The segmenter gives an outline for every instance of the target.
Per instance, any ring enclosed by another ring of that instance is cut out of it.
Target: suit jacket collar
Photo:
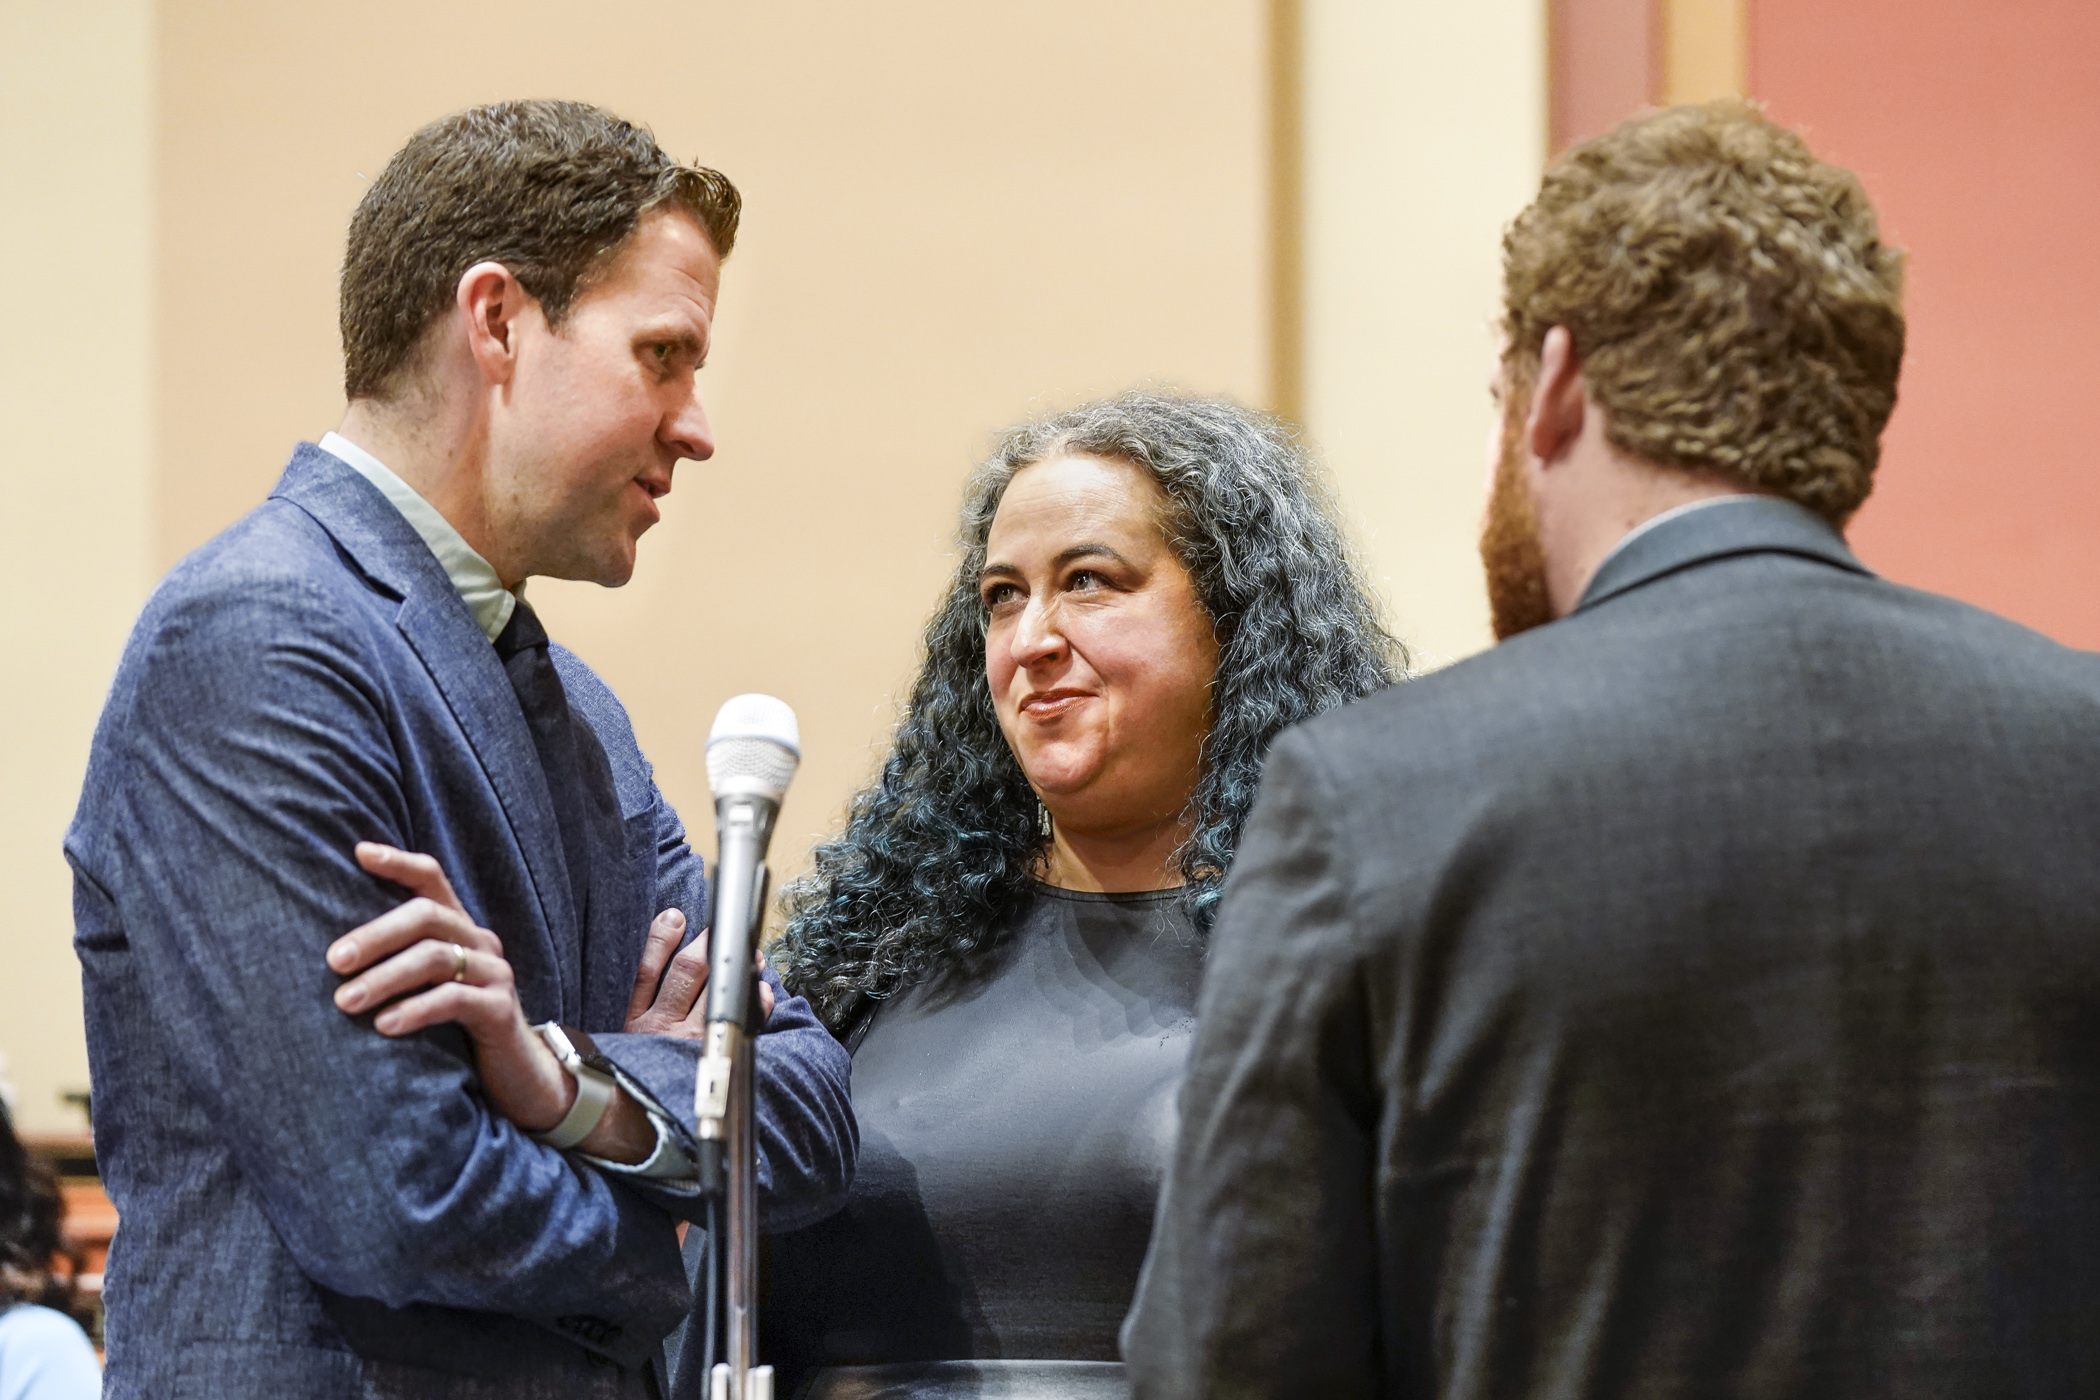
[[[297,504],[329,533],[368,577],[396,597],[405,599],[438,590],[458,595],[441,564],[423,539],[377,488],[339,458],[310,443],[301,442],[270,496]]]
[[[1589,583],[1575,609],[1578,613],[1667,575],[1722,558],[1752,553],[1778,552],[1808,558],[1866,576],[1872,575],[1854,556],[1837,530],[1816,514],[1788,500],[1760,496],[1681,515],[1639,535],[1605,560]]]
[[[444,696],[494,789],[520,849],[553,946],[549,964],[555,986],[546,989],[567,1016],[581,1009],[581,989],[567,971],[581,966],[582,932],[575,909],[547,780],[514,691],[495,650],[430,547],[378,488],[342,460],[311,444],[301,442],[271,495],[303,510],[325,530],[374,584],[402,603],[394,621]],[[523,960],[512,959],[522,979],[531,975]]]

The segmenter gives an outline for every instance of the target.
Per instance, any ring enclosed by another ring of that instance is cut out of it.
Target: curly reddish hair
[[[1725,100],[1646,115],[1568,151],[1547,170],[1539,194],[1504,236],[1506,354],[1510,382],[1528,386],[1550,327],[1568,329],[1592,398],[1606,411],[1608,442],[1633,456],[1791,499],[1840,525],[1866,500],[1878,460],[1879,438],[1895,404],[1906,329],[1901,307],[1902,253],[1880,241],[1875,211],[1852,173],[1816,159],[1800,136],[1772,122],[1748,102]]]

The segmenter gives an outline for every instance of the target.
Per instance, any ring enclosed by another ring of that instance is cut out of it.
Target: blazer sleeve
[[[798,1230],[843,1206],[857,1160],[858,1134],[850,1100],[850,1059],[802,998],[788,995],[770,968],[763,975],[775,992],[775,1008],[755,1042],[757,1077],[754,1090],[754,1116],[758,1153],[756,1172],[761,1220],[766,1231]],[[689,1153],[697,1153],[694,1083],[701,1042],[658,1035],[611,1033],[592,1036],[601,1051],[628,1077],[642,1085],[678,1130]],[[701,1202],[689,1191],[667,1192],[638,1179],[631,1183],[678,1215],[693,1215]]]
[[[756,1043],[755,1125],[758,1149],[757,1178],[761,1216],[767,1230],[795,1230],[843,1206],[857,1160],[857,1124],[850,1105],[850,1059],[802,998],[789,996],[771,970],[766,972],[777,1002]],[[657,890],[652,912],[675,907],[686,913],[690,939],[703,936],[710,912],[703,860],[692,850],[684,822],[656,785],[623,706],[608,686],[571,652],[558,648],[554,654],[573,701],[600,737],[624,795],[631,784],[635,801],[654,813]],[[694,1084],[700,1043],[665,1036],[593,1034],[601,1050],[629,1077],[642,1086],[685,1135],[688,1152],[695,1151]],[[636,1188],[663,1197],[666,1207],[684,1216],[697,1205],[688,1193],[660,1192],[639,1181]]]
[[[755,1041],[754,1125],[757,1144],[756,1179],[761,1226],[769,1232],[791,1231],[816,1222],[844,1205],[856,1164],[859,1135],[850,1100],[850,1058],[803,998],[788,994],[770,967],[762,975],[775,991],[775,1009]],[[593,1035],[598,1046],[624,1073],[646,1085],[685,1136],[689,1151],[696,1151],[693,1087],[701,1042],[664,1036],[620,1033]],[[666,1200],[667,1207],[680,1215],[694,1215],[700,1202],[689,1193]]]
[[[1378,1393],[1373,1150],[1379,1111],[1353,938],[1354,898],[1321,780],[1302,735],[1286,734],[1274,748],[1231,875],[1208,957],[1176,1151],[1158,1208],[1152,1245],[1123,1341],[1136,1397],[1355,1397]]]
[[[775,993],[775,1008],[755,1041],[754,1120],[758,1151],[756,1173],[761,1221],[767,1231],[785,1231],[813,1223],[843,1206],[857,1162],[858,1134],[850,1099],[851,1059],[802,997],[789,995],[770,967],[762,974]],[[666,1072],[657,1095],[689,1133],[695,1127],[694,1080],[700,1043],[652,1036],[597,1036],[601,1048],[630,1074],[644,1061],[663,1065]],[[700,938],[709,913],[701,860],[691,849],[680,820],[651,782],[651,791],[659,813],[659,908],[681,907]]]
[[[850,1099],[851,1059],[802,997],[789,994],[770,966],[763,975],[775,994],[775,1009],[756,1041],[755,1122],[759,1156],[757,1171],[762,1228],[769,1232],[783,1232],[808,1226],[842,1208],[852,1183],[858,1152],[858,1130]]]
[[[104,727],[123,759],[93,801],[105,805],[111,855],[82,870],[80,897],[113,903],[185,1085],[209,1115],[241,1175],[302,1270],[328,1289],[397,1306],[428,1303],[503,1313],[538,1321],[602,1319],[601,1335],[653,1340],[676,1322],[689,1301],[674,1238],[662,1213],[633,1193],[518,1132],[480,1098],[464,1034],[449,1026],[395,1040],[336,1010],[324,950],[335,937],[397,905],[399,892],[355,866],[351,847],[365,838],[415,848],[384,664],[373,622],[303,577],[235,577],[154,609],[130,660],[129,709]]]

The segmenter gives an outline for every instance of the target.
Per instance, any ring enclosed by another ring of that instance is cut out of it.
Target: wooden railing
[[[118,1222],[117,1212],[98,1180],[66,1181],[62,1188],[66,1203],[65,1238],[81,1251],[80,1271],[76,1278],[76,1285],[82,1297],[99,1301],[107,1256]]]

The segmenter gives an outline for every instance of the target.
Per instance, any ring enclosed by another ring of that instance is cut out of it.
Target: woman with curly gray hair
[[[1013,428],[965,488],[960,565],[926,632],[924,663],[880,776],[853,800],[846,828],[788,894],[789,926],[772,957],[852,1050],[862,1146],[854,1196],[837,1217],[770,1241],[764,1344],[789,1395],[975,1395],[987,1382],[1014,1396],[1121,1394],[1115,1335],[1135,1284],[1174,1127],[1174,1100],[1189,1040],[1203,945],[1271,740],[1285,726],[1388,685],[1403,666],[1305,457],[1279,423],[1220,400],[1130,393]]]

